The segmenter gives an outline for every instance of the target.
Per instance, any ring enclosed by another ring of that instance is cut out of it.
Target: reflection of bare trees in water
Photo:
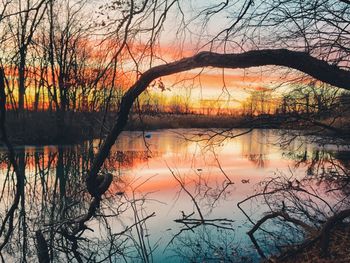
[[[221,183],[217,182],[209,182],[201,173],[203,169],[197,169],[196,173],[197,175],[196,179],[190,181],[186,176],[182,176],[174,169],[168,167],[175,180],[176,180],[180,187],[178,195],[182,192],[190,199],[193,204],[193,212],[181,211],[180,218],[173,220],[180,225],[180,229],[172,237],[168,245],[178,258],[185,262],[228,261],[232,261],[239,262],[239,255],[237,242],[234,237],[235,233],[234,225],[234,220],[227,218],[220,218],[213,216],[212,212],[219,202],[228,197],[234,183],[228,176],[220,165],[218,158],[214,151],[214,155],[220,169],[224,175],[224,179]],[[245,263],[250,261],[241,261]]]
[[[264,168],[266,164],[265,164],[267,160],[265,159],[265,155],[263,154],[251,154],[247,156],[250,161],[255,164],[256,167],[260,168]]]
[[[6,247],[2,252],[5,261],[7,257],[24,259],[28,261],[35,259],[37,253],[42,262],[57,261],[98,262],[123,259],[133,261],[151,262],[157,243],[150,243],[147,220],[156,215],[143,209],[149,197],[136,194],[138,188],[126,192],[127,182],[114,184],[119,185],[115,191],[105,194],[91,216],[91,200],[85,190],[84,174],[91,164],[91,157],[88,145],[72,148],[60,148],[52,152],[19,150],[15,159],[25,172],[24,199],[14,214],[14,230]],[[250,236],[264,257],[273,252],[283,253],[287,245],[299,250],[322,240],[323,244],[327,244],[327,236],[334,229],[329,222],[339,222],[348,214],[341,212],[347,209],[349,204],[347,187],[349,163],[346,152],[328,152],[317,149],[306,153],[302,150],[288,154],[288,157],[294,159],[297,166],[314,171],[303,179],[281,177],[275,178],[261,184],[256,195],[248,198],[240,206],[250,220]],[[214,182],[206,174],[205,169],[194,169],[195,177],[187,177],[179,174],[176,169],[170,169],[182,192],[193,204],[193,211],[183,211],[175,221],[180,226],[179,232],[175,233],[168,248],[185,261],[200,257],[204,260],[220,260],[248,262],[254,259],[254,250],[249,249],[246,243],[240,244],[236,232],[235,218],[215,216],[215,208],[225,200],[229,201],[237,183],[220,163],[219,155],[213,149],[212,154],[217,167],[222,173]],[[13,169],[7,162],[7,155],[3,153],[0,157],[3,170],[4,185],[0,197],[4,205],[0,208],[5,211],[16,192]],[[141,152],[131,155],[126,152],[116,152],[106,163],[108,171],[124,166],[120,162],[128,160],[124,167],[128,169],[134,155],[135,162],[146,160],[147,156]],[[131,220],[120,229],[115,227],[122,225],[122,219],[126,214]],[[247,209],[248,204],[254,208],[250,214]]]
[[[212,128],[214,129],[206,129],[205,131],[195,132],[191,134],[188,136],[183,136],[185,135],[179,133],[178,135],[186,140],[191,142],[202,143],[206,146],[210,147],[223,145],[222,144],[226,141],[231,140],[244,135],[250,134],[253,130],[253,128],[244,129],[242,130],[238,130],[234,128],[216,129]]]
[[[290,169],[291,175],[281,174],[261,182],[255,194],[238,203],[239,208],[247,218],[249,230],[247,234],[259,255],[264,259],[274,254],[279,256],[279,260],[288,258],[294,255],[315,247],[320,257],[343,257],[339,252],[335,252],[330,246],[333,233],[348,227],[347,220],[350,216],[349,181],[349,171],[350,163],[349,152],[340,150],[330,151],[321,146],[308,148],[293,144],[295,138],[291,138],[289,142],[285,144],[289,149],[285,156],[294,161],[295,168],[302,168],[305,172],[304,176],[294,175]],[[230,196],[230,186],[234,183],[220,165],[220,161],[216,157],[217,165],[224,176],[223,183],[210,184],[203,176],[194,182],[187,180],[185,176],[180,176],[174,169],[170,169],[180,188],[190,199],[193,204],[193,212],[189,213],[182,212],[182,216],[175,221],[183,226],[171,241],[179,256],[188,260],[203,257],[203,260],[220,260],[214,245],[208,246],[215,241],[207,241],[203,236],[203,232],[218,231],[231,231],[232,239],[235,226],[230,218],[212,218],[210,213],[206,214],[203,211],[206,206],[214,206],[218,199]],[[263,155],[250,155],[251,160],[259,167],[263,167],[264,163]],[[209,143],[218,133],[206,139]],[[200,134],[200,140],[205,140],[204,135]],[[213,146],[218,146],[220,142],[215,141]],[[199,139],[192,136],[191,140]],[[245,251],[246,255],[253,252]]]
[[[261,182],[258,192],[237,204],[252,225],[251,230],[247,233],[261,257],[266,258],[270,251],[266,248],[269,244],[281,255],[279,259],[286,258],[316,246],[320,256],[329,256],[331,252],[335,257],[334,251],[329,252],[330,237],[332,233],[350,214],[350,203],[348,187],[349,177],[349,171],[347,167],[349,160],[336,159],[337,154],[325,152],[317,149],[311,153],[304,152],[300,154],[294,152],[289,154],[296,160],[296,166],[306,165],[306,176],[299,179],[292,175],[288,177],[283,175]],[[254,218],[254,213],[246,212],[248,203],[255,208],[262,204],[266,211],[261,218]]]
[[[321,153],[317,150],[306,158],[302,155],[300,160],[295,159],[298,166],[305,165],[306,170],[318,168],[314,176],[308,176],[298,179],[293,175],[287,176],[282,174],[262,182],[254,195],[250,196],[238,203],[239,207],[248,220],[250,229],[248,235],[259,255],[265,259],[272,254],[280,254],[279,260],[286,258],[316,246],[321,256],[338,256],[330,247],[332,233],[343,226],[343,221],[350,216],[350,203],[348,187],[349,175],[347,154],[343,152],[335,153]],[[174,221],[184,226],[174,236],[172,240],[172,246],[178,256],[189,261],[198,258],[205,260],[224,260],[236,262],[240,261],[239,257],[231,257],[239,251],[239,255],[244,257],[243,262],[248,262],[247,255],[250,260],[254,260],[253,251],[242,251],[242,247],[233,242],[235,225],[233,220],[225,218],[215,218],[204,212],[203,199],[208,203],[214,204],[216,200],[212,198],[213,191],[223,198],[229,191],[225,188],[219,187],[214,191],[213,186],[202,180],[188,183],[185,179],[171,170],[174,177],[178,182],[181,190],[190,198],[194,205],[193,212],[188,214],[181,212],[182,216]],[[229,253],[224,241],[216,242],[228,234],[231,238]],[[334,156],[340,155],[339,160]]]
[[[11,200],[15,200],[17,195],[17,183],[12,165],[8,161],[8,154],[0,154],[3,182],[1,191],[2,229],[7,234],[2,235],[4,247],[1,251],[3,262],[9,259],[14,259],[24,262],[28,261],[51,262],[100,262],[125,258],[132,258],[146,262],[150,260],[152,251],[145,235],[147,219],[151,218],[154,214],[147,215],[143,209],[143,205],[147,201],[147,197],[139,197],[129,189],[132,195],[128,197],[124,189],[116,193],[106,193],[104,200],[91,200],[86,193],[84,175],[91,163],[91,157],[88,144],[71,148],[59,148],[55,151],[28,151],[23,148],[15,152],[15,159],[23,173],[23,182],[20,189],[21,200],[11,216]],[[131,223],[116,231],[114,224],[118,218],[131,213],[132,217]],[[135,157],[144,159],[144,155],[140,153]],[[129,156],[128,161],[134,158]],[[106,187],[101,193],[107,191]]]
[[[267,165],[268,161],[267,156],[266,156],[269,152],[269,147],[270,143],[266,141],[271,130],[254,130],[253,128],[243,129],[238,129],[228,128],[226,129],[208,129],[204,132],[195,132],[189,136],[185,136],[181,135],[181,137],[188,141],[193,142],[200,144],[203,148],[208,149],[215,155],[215,148],[219,147],[225,143],[225,142],[234,140],[236,138],[240,138],[244,137],[241,153],[243,157],[247,158],[250,161],[258,168],[263,168]]]
[[[1,223],[0,231],[0,235],[3,239],[0,244],[0,253],[8,243],[14,230],[15,226],[15,217],[16,211],[21,204],[20,220],[22,218],[22,227],[25,229],[22,235],[26,236],[26,228],[25,217],[24,204],[25,206],[24,197],[24,180],[25,176],[23,168],[25,164],[24,162],[23,155],[20,155],[19,161],[16,160],[14,149],[8,138],[7,130],[5,125],[6,121],[6,106],[5,83],[4,70],[0,67],[0,122],[1,140],[5,145],[7,149],[8,153],[8,172],[12,171],[12,178],[8,177],[7,180],[10,181],[10,179],[15,180],[16,183],[14,187],[14,195],[12,203],[9,204],[7,208]],[[23,258],[25,255],[26,241],[23,240]],[[4,193],[5,188],[3,188]],[[1,256],[2,260],[4,258]]]
[[[196,233],[188,232],[174,240],[172,247],[174,254],[183,262],[247,262],[245,263],[254,262],[254,258],[246,251],[242,251],[233,229],[228,230],[220,228],[214,228],[206,226],[202,226],[196,229]]]
[[[14,212],[14,232],[9,239],[11,250],[6,250],[4,257],[12,256],[14,258],[18,258],[24,262],[33,257],[36,252],[33,243],[33,233],[36,233],[38,244],[47,255],[53,256],[53,245],[54,229],[40,231],[44,228],[64,219],[64,215],[68,217],[71,211],[67,207],[82,200],[73,200],[72,197],[75,193],[65,189],[69,188],[73,190],[79,191],[75,186],[79,185],[76,181],[75,175],[80,175],[73,169],[80,169],[74,163],[74,157],[69,153],[64,155],[69,162],[65,168],[63,160],[64,158],[62,150],[57,153],[47,155],[42,153],[26,154],[22,147],[16,154],[17,163],[22,172],[21,177],[22,182],[20,190],[21,201],[18,210]],[[1,208],[5,213],[8,209],[7,202],[16,197],[18,192],[15,187],[18,183],[13,178],[13,169],[9,168],[6,172],[1,196],[3,205]],[[43,235],[43,234],[50,236],[48,246]],[[68,170],[59,170],[64,168]],[[68,181],[68,176],[71,176]],[[27,169],[29,167],[34,169]]]
[[[327,184],[330,189],[327,191],[331,191],[332,185],[337,190],[347,191],[347,188],[350,181],[350,177],[349,173],[350,165],[349,166],[350,160],[349,151],[328,151],[324,149],[316,149],[312,150],[305,150],[298,152],[290,152],[286,154],[287,156],[295,161],[295,167],[305,166],[306,170],[307,179],[312,180],[317,180],[317,184]]]
[[[102,176],[97,186],[103,199],[92,199],[85,190],[84,175],[91,165],[91,152],[88,144],[71,148],[60,148],[52,152],[19,150],[15,159],[19,167],[25,171],[22,193],[23,198],[14,214],[14,231],[10,236],[9,242],[2,251],[4,261],[9,258],[31,261],[36,259],[38,253],[39,262],[54,262],[95,262],[123,260],[151,262],[153,258],[153,251],[160,243],[150,243],[147,221],[156,214],[146,211],[144,206],[148,201],[148,195],[141,196],[136,193],[138,189],[125,190],[128,183],[119,181],[110,188],[114,192],[105,192],[107,188],[101,188],[104,180]],[[261,184],[256,195],[244,200],[241,207],[249,219],[250,235],[261,256],[267,256],[275,252],[284,253],[286,244],[298,251],[321,241],[327,252],[327,238],[335,225],[347,216],[348,192],[347,188],[349,164],[348,153],[302,149],[286,155],[295,161],[297,166],[305,168],[309,175],[302,179],[278,177]],[[193,210],[180,212],[176,222],[179,227],[179,232],[175,233],[168,247],[186,262],[194,259],[237,261],[248,262],[254,260],[254,251],[245,243],[241,244],[237,239],[235,218],[215,216],[212,212],[224,201],[229,201],[238,182],[221,166],[219,154],[207,144],[206,148],[212,155],[211,165],[215,164],[215,169],[221,171],[221,177],[214,181],[206,175],[206,168],[193,168],[194,178],[181,175],[174,169],[170,169],[182,192],[193,204]],[[3,204],[0,210],[7,211],[16,193],[16,182],[13,166],[8,164],[8,155],[3,153],[0,157],[0,165],[4,174],[4,184],[0,197]],[[105,163],[105,171],[128,169],[136,163],[147,161],[149,157],[147,152],[119,152],[113,153]],[[249,214],[247,207],[248,202],[254,210]],[[124,215],[132,221],[123,222]],[[258,159],[263,156],[253,156],[252,160]],[[250,182],[248,178],[241,183]]]
[[[140,163],[142,163],[146,162],[151,158],[157,157],[157,153],[156,151],[152,151],[152,155],[151,157],[150,154],[148,150],[143,150],[145,151],[118,151],[114,154],[111,155],[106,161],[106,165],[105,165],[108,170],[114,170],[122,168],[131,168]]]

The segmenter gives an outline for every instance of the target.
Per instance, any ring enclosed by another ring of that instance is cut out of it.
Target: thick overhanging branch
[[[246,68],[270,65],[282,66],[295,69],[307,74],[321,81],[350,91],[350,72],[339,68],[326,62],[313,57],[306,53],[287,50],[285,49],[275,49],[273,50],[259,50],[236,54],[221,54],[210,52],[201,52],[196,55],[163,65],[154,67],[144,72],[137,82],[126,92],[122,99],[117,119],[117,121],[99,151],[93,163],[87,178],[87,184],[88,190],[92,196],[98,196],[98,191],[96,187],[96,179],[98,173],[109,153],[112,146],[126,125],[131,107],[137,98],[148,86],[152,81],[160,77],[199,68],[206,67],[229,68],[233,69],[240,68]]]

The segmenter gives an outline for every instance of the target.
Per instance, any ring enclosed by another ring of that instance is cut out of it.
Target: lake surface
[[[252,195],[261,187],[260,182],[281,176],[301,180],[306,177],[312,178],[330,168],[333,161],[348,163],[348,159],[337,158],[338,154],[349,152],[346,147],[340,148],[333,145],[320,146],[303,138],[298,138],[281,147],[281,138],[279,132],[274,130],[256,130],[236,138],[224,138],[202,130],[187,130],[178,129],[147,132],[124,132],[113,148],[110,157],[105,163],[104,171],[114,174],[113,183],[104,197],[97,217],[87,223],[87,228],[76,244],[60,229],[64,223],[86,213],[90,199],[85,189],[85,175],[99,144],[97,140],[74,146],[21,147],[16,149],[19,166],[25,171],[24,197],[15,216],[14,223],[15,229],[3,257],[7,262],[36,261],[37,245],[34,238],[37,229],[43,233],[49,247],[49,252],[56,262],[74,261],[75,253],[79,253],[84,262],[259,262],[259,257],[246,233],[252,226],[243,212],[237,207],[237,203]],[[1,198],[1,218],[5,216],[14,198],[15,179],[12,170],[8,164],[6,152],[3,148],[0,155],[2,193]],[[245,212],[253,220],[257,220],[268,210],[264,204],[254,199],[241,205]],[[274,253],[274,249],[267,244],[263,249],[268,253]],[[246,130],[234,130],[232,136]],[[270,230],[274,230],[274,225],[267,225]]]

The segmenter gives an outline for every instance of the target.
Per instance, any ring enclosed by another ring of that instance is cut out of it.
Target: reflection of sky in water
[[[129,180],[136,181],[133,185],[134,187],[149,178],[147,182],[137,189],[138,194],[152,193],[147,197],[162,202],[152,201],[146,203],[145,208],[148,214],[155,212],[156,216],[148,221],[150,243],[159,244],[154,256],[157,262],[164,257],[174,254],[174,249],[184,250],[185,248],[175,248],[184,242],[175,242],[164,252],[165,247],[171,239],[173,235],[177,233],[182,225],[175,223],[174,219],[181,218],[183,212],[186,216],[195,211],[194,218],[198,219],[198,215],[189,195],[182,191],[178,183],[173,177],[170,169],[185,182],[185,186],[197,199],[205,218],[210,219],[224,218],[234,220],[233,231],[228,231],[235,241],[233,246],[244,243],[250,247],[250,243],[246,235],[247,229],[244,216],[236,206],[237,202],[242,200],[254,192],[254,185],[266,178],[274,175],[278,171],[287,174],[293,165],[293,161],[283,158],[281,149],[276,145],[270,144],[277,141],[277,135],[272,131],[255,131],[249,134],[230,140],[226,140],[217,144],[215,140],[213,146],[208,146],[206,142],[187,141],[179,134],[183,134],[187,138],[192,138],[188,131],[177,130],[175,134],[171,130],[150,132],[151,138],[144,138],[151,153],[155,157],[135,162],[132,168],[121,172],[122,176],[127,176]],[[145,143],[142,137],[129,136],[130,133],[124,133],[114,150],[146,151]],[[220,169],[218,163],[233,183],[227,188],[224,195],[212,206],[211,205],[222,187],[225,177]],[[188,231],[178,237],[179,241],[185,237],[186,240],[195,239],[199,233]],[[257,217],[261,214],[258,209],[253,210],[249,207],[244,207]],[[206,231],[217,232],[215,227],[205,227]],[[304,169],[299,169],[295,174],[303,174]]]
[[[156,248],[153,255],[156,262],[176,262],[174,255],[202,255],[207,252],[217,257],[222,254],[233,256],[237,256],[235,249],[238,245],[248,250],[252,247],[246,233],[249,227],[242,212],[237,208],[237,203],[253,193],[258,183],[265,179],[282,173],[287,175],[293,172],[294,176],[304,176],[306,168],[302,166],[295,168],[293,156],[307,152],[308,157],[317,146],[298,141],[292,142],[289,149],[294,155],[286,155],[276,143],[278,139],[277,132],[270,130],[255,130],[248,134],[233,139],[221,141],[219,137],[211,141],[211,145],[204,141],[194,141],[204,139],[204,135],[193,137],[194,133],[203,133],[203,130],[179,130],[147,131],[147,138],[143,138],[141,132],[124,132],[112,150],[111,157],[106,163],[106,168],[115,174],[115,180],[110,189],[109,199],[103,201],[104,211],[108,214],[108,209],[117,207],[121,200],[137,198],[146,200],[139,211],[139,216],[144,217],[154,212],[155,216],[147,220],[147,227],[143,235]],[[47,168],[47,187],[51,188],[58,171],[59,153],[56,147],[28,147],[18,151],[25,151],[28,155],[26,159],[26,174],[29,183],[41,169]],[[197,227],[195,232],[187,231],[180,235],[167,247],[169,240],[184,226],[173,221],[195,212],[193,218],[200,218],[189,195],[179,185],[172,173],[179,178],[197,201],[203,215],[207,219],[224,219],[235,220],[230,231],[219,231],[214,227]],[[85,147],[76,146],[60,148],[66,155],[62,165],[66,168],[73,165],[78,173],[82,173],[90,165],[81,160],[81,154]],[[134,215],[131,208],[115,219],[110,218],[113,233],[119,232],[134,223]],[[246,203],[244,208],[254,218],[260,217],[264,208]],[[66,190],[71,192],[78,191],[76,184],[67,182]],[[98,230],[93,233],[85,233],[89,236],[104,235],[103,230]],[[220,191],[228,180],[232,182],[218,198]],[[79,189],[84,189],[84,180],[78,177],[75,182],[80,182]],[[89,226],[98,226],[98,222],[94,220],[89,222]],[[1,162],[1,167],[4,172],[7,163]],[[126,191],[124,196],[114,194]],[[27,194],[34,190],[28,187]],[[95,140],[94,147],[99,144]],[[190,242],[195,243],[191,248]],[[217,244],[216,248],[209,248]],[[183,136],[190,140],[185,140]]]

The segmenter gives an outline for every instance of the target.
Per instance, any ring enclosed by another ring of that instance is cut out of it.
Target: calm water
[[[88,228],[78,241],[78,250],[84,261],[131,262],[242,262],[258,261],[258,257],[246,233],[252,226],[236,204],[255,192],[259,187],[259,182],[278,176],[284,176],[296,178],[312,177],[329,168],[328,159],[336,159],[339,152],[345,153],[346,149],[328,145],[323,147],[298,139],[292,142],[286,147],[281,147],[277,130],[257,130],[234,139],[212,138],[208,141],[208,137],[203,130],[178,130],[149,131],[144,134],[137,132],[124,132],[114,147],[103,169],[114,174],[114,182],[103,200],[98,216],[87,224]],[[17,149],[19,166],[25,170],[25,194],[14,220],[15,230],[3,255],[10,262],[17,262],[21,259],[36,262],[35,232],[39,229],[43,232],[55,262],[73,261],[72,242],[64,235],[60,229],[64,223],[86,213],[90,198],[85,189],[84,177],[99,142],[94,141],[75,146],[22,147]],[[6,154],[3,149],[0,156],[2,193],[1,198],[2,219],[14,198],[14,183],[12,171],[8,166]],[[259,218],[266,210],[266,206],[258,202],[247,202],[242,205],[245,212],[254,220]],[[202,217],[207,220],[205,224],[197,224]],[[315,165],[315,160],[322,161],[322,165]],[[271,247],[265,246],[266,251],[273,251]]]

